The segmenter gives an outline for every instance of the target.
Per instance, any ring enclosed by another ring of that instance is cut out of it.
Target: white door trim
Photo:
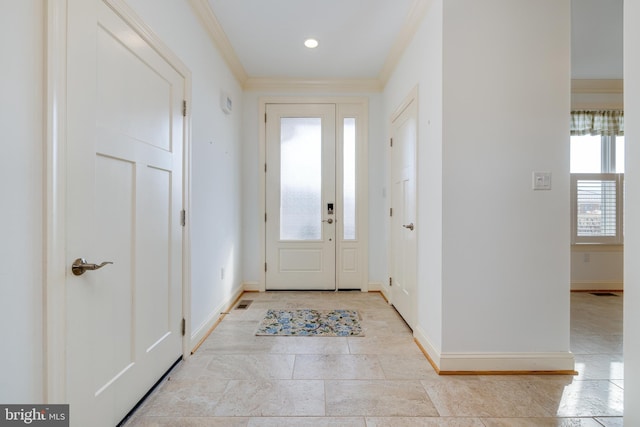
[[[43,401],[47,403],[67,403],[66,330],[66,293],[65,284],[69,266],[65,265],[66,232],[67,141],[66,137],[67,109],[67,22],[68,0],[48,0],[46,12],[46,100],[44,113],[46,122],[45,146],[45,159],[44,230],[44,281],[43,285],[44,313],[43,337],[44,387]],[[191,244],[189,215],[191,203],[190,191],[191,181],[191,129],[189,107],[184,121],[183,168],[183,207],[187,212],[187,220],[183,232],[183,275],[182,280],[183,316],[186,320],[186,332],[182,339],[183,358],[190,356],[190,294],[191,286],[190,263],[190,248]],[[153,32],[123,0],[102,0],[110,7],[166,60],[185,80],[184,96],[187,106],[191,106],[191,73],[186,66]]]
[[[363,130],[364,148],[361,153],[362,159],[362,173],[366,178],[367,191],[362,195],[361,204],[364,208],[364,213],[368,212],[368,135],[368,98],[364,97],[286,97],[268,96],[259,98],[258,102],[259,106],[259,167],[263,172],[259,173],[260,178],[259,204],[260,208],[256,213],[256,219],[259,224],[260,248],[260,265],[264,266],[266,262],[266,227],[263,210],[266,205],[266,175],[263,168],[266,163],[266,123],[264,119],[266,115],[266,104],[335,104],[340,110],[340,105],[351,104],[361,104],[366,120],[366,125]],[[364,270],[365,274],[361,290],[364,292],[368,291],[368,235],[369,231],[367,214],[362,221],[362,229],[366,231],[363,241]],[[258,291],[266,291],[266,272],[262,269],[257,286]]]

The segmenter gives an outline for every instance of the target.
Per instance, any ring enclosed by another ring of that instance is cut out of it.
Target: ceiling
[[[623,79],[623,0],[571,0],[572,12],[572,78],[577,79]]]
[[[219,29],[218,33],[226,42],[227,56],[232,56],[236,71],[246,79],[348,79],[352,80],[365,79],[385,81],[402,51],[414,33],[428,1],[422,0],[201,0],[209,9],[211,20]],[[572,76],[577,79],[622,79],[622,0],[571,0],[572,12]],[[319,40],[319,47],[312,49],[304,47],[303,42],[308,36]]]

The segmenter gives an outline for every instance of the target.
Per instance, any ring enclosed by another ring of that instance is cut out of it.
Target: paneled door
[[[181,223],[183,172],[183,107],[185,80],[136,30],[106,3],[100,0],[69,0],[68,18],[67,159],[67,217],[66,340],[67,393],[72,426],[114,427],[182,354],[182,228]]]
[[[414,97],[403,105],[397,115],[393,118],[391,128],[392,132],[391,155],[391,189],[392,195],[390,268],[391,302],[412,329],[415,325],[417,313],[417,287],[416,278],[417,274],[416,205],[416,176],[417,132],[417,101]]]
[[[266,289],[334,289],[336,285],[336,233],[337,217],[335,160],[336,156],[335,104],[267,104],[266,143]]]

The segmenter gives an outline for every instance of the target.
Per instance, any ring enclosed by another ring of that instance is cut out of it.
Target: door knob
[[[415,224],[411,223],[407,225],[403,225],[403,227],[408,229],[412,231],[414,230],[414,225]]]
[[[72,267],[72,273],[77,276],[84,274],[85,271],[90,270],[96,270],[101,268],[108,264],[113,264],[113,262],[102,262],[101,264],[97,264],[87,263],[84,258],[78,258],[73,262]]]
[[[322,220],[322,222],[328,222],[326,223],[331,224],[335,221],[331,218],[330,218],[326,220]]]

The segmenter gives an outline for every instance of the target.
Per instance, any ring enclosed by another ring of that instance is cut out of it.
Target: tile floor
[[[283,292],[247,293],[242,298],[254,300],[248,309],[231,311],[190,359],[178,365],[126,423],[127,427],[173,426],[184,427],[216,426],[375,427],[434,426],[476,427],[531,426],[623,426],[622,296],[595,296],[588,293],[573,293],[571,299],[571,343],[579,376],[438,376],[413,341],[411,332],[393,308],[377,293],[351,292]],[[366,337],[254,337],[258,322],[268,308],[304,308],[322,309],[347,308],[360,311]]]

